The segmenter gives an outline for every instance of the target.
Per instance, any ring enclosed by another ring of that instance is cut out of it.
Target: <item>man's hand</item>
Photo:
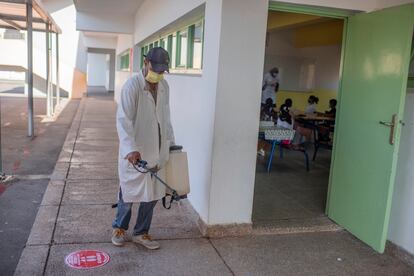
[[[148,170],[154,173],[157,173],[160,169],[158,166],[158,165]]]
[[[136,164],[137,162],[137,161],[141,160],[141,156],[139,152],[135,151],[134,152],[130,152],[125,158],[126,159],[132,164]]]

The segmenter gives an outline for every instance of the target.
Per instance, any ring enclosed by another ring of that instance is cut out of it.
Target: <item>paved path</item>
[[[21,97],[7,97],[0,94],[2,147],[3,165],[4,172],[17,176],[14,181],[6,185],[0,183],[0,275],[12,275],[16,267],[29,235],[45,190],[49,182],[49,175],[52,173],[78,105],[80,101],[70,101],[55,121],[45,121],[43,116],[46,112],[46,99],[34,98],[35,126],[35,132],[36,136],[33,140],[27,137],[27,98]]]
[[[378,254],[345,232],[332,232],[284,235],[259,235],[214,239],[203,238],[197,228],[194,215],[187,201],[174,205],[171,210],[164,210],[159,204],[156,208],[151,234],[160,241],[162,249],[155,251],[149,251],[130,242],[121,248],[115,247],[110,243],[111,225],[115,212],[110,205],[115,202],[118,188],[116,168],[117,156],[117,138],[114,119],[115,104],[107,98],[96,97],[83,99],[74,120],[57,163],[27,244],[19,263],[15,275],[207,275],[407,275],[413,275],[414,270],[394,257]],[[93,249],[106,251],[112,259],[103,267],[81,271],[75,270],[65,265],[64,259],[69,253],[83,249]]]

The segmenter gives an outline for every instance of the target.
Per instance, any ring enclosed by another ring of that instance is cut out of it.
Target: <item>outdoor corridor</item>
[[[274,235],[270,234],[220,238],[215,239],[202,237],[197,225],[197,217],[187,200],[174,205],[170,210],[165,210],[159,203],[154,212],[154,219],[150,233],[156,240],[160,240],[161,250],[149,251],[130,242],[123,247],[116,247],[111,244],[112,222],[116,211],[110,207],[116,202],[118,188],[117,169],[118,141],[115,123],[116,105],[111,96],[94,96],[83,98],[71,126],[40,207],[30,235],[14,275],[188,275],[414,275],[414,269],[389,254],[379,254],[344,231]],[[81,271],[71,268],[65,264],[65,257],[76,250],[101,250],[109,254],[111,261],[102,267]],[[133,212],[131,226],[136,216]]]

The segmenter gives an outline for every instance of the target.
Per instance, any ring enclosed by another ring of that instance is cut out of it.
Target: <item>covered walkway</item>
[[[45,64],[46,66],[46,77],[45,81],[47,100],[46,104],[47,108],[46,113],[49,117],[53,116],[55,107],[54,96],[54,90],[56,89],[56,105],[60,104],[59,63],[59,41],[58,36],[61,30],[49,13],[43,7],[39,0],[0,0],[0,28],[11,29],[21,31],[26,31],[27,53],[27,68],[22,70],[27,72],[26,73],[28,108],[28,117],[27,136],[34,138],[35,134],[34,125],[33,96],[34,77],[33,66],[34,57],[33,56],[33,32],[45,32],[46,56]],[[56,34],[55,57],[56,59],[56,88],[53,85],[52,62],[52,33]],[[13,67],[5,65],[0,63],[0,67]],[[0,172],[2,172],[1,165],[0,166]]]
[[[213,239],[202,237],[196,224],[197,218],[187,200],[174,205],[171,210],[164,210],[159,204],[156,208],[151,233],[155,239],[161,240],[161,250],[150,252],[129,242],[124,248],[114,247],[111,243],[111,222],[116,211],[110,205],[115,202],[118,188],[117,171],[117,159],[118,143],[115,125],[115,104],[110,97],[91,96],[82,100],[63,147],[17,269],[15,275],[79,275],[77,271],[65,265],[64,257],[74,251],[90,249],[103,250],[110,255],[110,262],[103,267],[83,271],[83,275],[294,275],[414,275],[414,269],[388,254],[380,255],[347,233],[342,231],[280,235],[269,234],[263,235],[256,233],[250,236]]]

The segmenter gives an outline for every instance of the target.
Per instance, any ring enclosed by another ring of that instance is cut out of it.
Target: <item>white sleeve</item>
[[[137,92],[138,87],[136,87],[132,84],[132,80],[128,80],[123,87],[121,93],[121,98],[117,110],[116,123],[120,146],[120,152],[121,156],[125,158],[130,152],[137,151],[139,152],[139,149],[135,141],[135,135],[134,124],[138,111],[138,90]]]

